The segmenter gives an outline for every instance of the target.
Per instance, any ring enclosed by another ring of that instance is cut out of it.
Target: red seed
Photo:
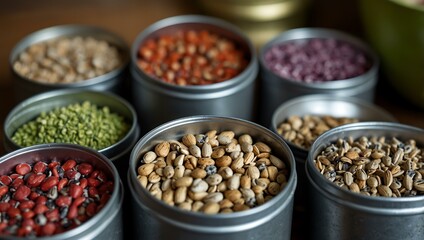
[[[108,182],[104,182],[100,187],[98,187],[99,194],[108,193],[108,192],[112,192],[114,187],[114,183],[111,181],[106,181]]]
[[[41,184],[40,188],[41,190],[46,192],[46,191],[50,190],[53,186],[56,186],[58,184],[59,180],[57,176],[51,176],[47,178],[46,178],[44,182]]]
[[[31,200],[33,200],[37,199],[40,195],[39,193],[32,191],[29,196],[28,198]]]
[[[65,172],[64,176],[70,180],[73,179],[79,179],[81,173],[80,173],[75,170],[72,169],[70,170],[65,171]]]
[[[83,193],[83,188],[80,186],[75,184],[71,184],[70,187],[69,191],[69,195],[73,198],[77,198],[81,196]]]
[[[35,213],[33,211],[29,210],[25,211],[22,212],[22,217],[25,219],[32,219],[35,215]]]
[[[21,225],[24,227],[29,227],[31,229],[36,225],[34,220],[32,219],[25,219],[23,220]]]
[[[69,160],[67,160],[62,166],[62,168],[66,171],[71,169],[75,167],[77,163],[76,162],[75,160],[71,159]]]
[[[77,218],[78,212],[77,206],[73,205],[72,204],[69,208],[67,216],[68,219],[74,219],[76,216]]]
[[[18,216],[20,216],[21,212],[18,208],[13,207],[9,207],[11,208],[8,208],[7,213],[8,214],[10,218],[14,218]]]
[[[70,206],[72,201],[72,198],[68,196],[59,196],[55,201],[56,205],[60,207]]]
[[[56,229],[56,225],[54,223],[50,222],[48,223],[43,226],[42,227],[42,231],[41,229],[42,235],[47,236],[53,235]]]
[[[97,211],[97,204],[94,202],[92,202],[88,204],[86,208],[86,212],[87,216],[89,216],[90,217],[95,215]]]
[[[21,163],[17,165],[16,164],[15,171],[15,172],[21,175],[24,175],[30,172],[31,170],[31,166],[29,164],[25,163]]]
[[[104,194],[101,196],[100,203],[101,204],[105,205],[107,203],[111,196],[110,194]]]
[[[35,164],[33,167],[33,172],[37,174],[40,173],[44,173],[44,172],[47,168],[47,164],[43,162],[40,161],[36,163]]]
[[[44,214],[46,218],[47,218],[49,222],[54,222],[59,220],[60,214],[58,209],[56,208],[54,209],[53,209],[49,211],[45,212],[45,214]]]
[[[10,186],[16,189],[21,185],[24,184],[24,180],[21,178],[15,178],[11,184]]]
[[[86,176],[90,174],[93,170],[93,166],[91,164],[87,163],[83,163],[79,164],[77,168],[78,170],[82,175],[86,175]]]
[[[56,166],[60,165],[60,163],[56,161],[53,161],[49,163],[48,166],[49,169],[52,170],[55,168],[56,168]]]
[[[89,178],[97,178],[98,174],[99,176],[100,171],[99,170],[95,170],[90,174]]]
[[[91,197],[95,197],[99,195],[99,193],[97,189],[98,188],[93,187],[89,187],[88,190],[88,195]]]
[[[90,178],[87,179],[88,182],[88,186],[93,187],[98,187],[101,183],[98,179]]]
[[[11,184],[12,180],[13,179],[9,176],[5,175],[1,175],[0,177],[0,181],[3,185],[7,185],[7,186]]]
[[[81,205],[86,199],[85,197],[81,196],[82,197],[75,198],[73,202],[72,201],[72,205],[75,205],[77,207]]]
[[[14,199],[20,201],[27,199],[31,192],[31,190],[28,186],[24,185],[20,185],[17,189],[13,196]]]
[[[80,186],[84,189],[88,186],[88,182],[86,178],[81,178],[80,181]]]
[[[58,171],[56,167],[55,166],[52,170],[51,168],[52,176],[59,177],[59,175]]]
[[[4,186],[0,186],[0,197],[1,197],[9,191],[9,187],[6,185]]]
[[[31,174],[27,179],[27,185],[31,187],[38,187],[46,177],[46,175],[44,174]]]
[[[34,213],[37,214],[42,214],[48,211],[50,209],[44,204],[36,204],[34,208],[33,209]]]
[[[61,179],[60,179],[57,186],[57,190],[60,191],[67,185],[68,181],[68,180],[67,178],[63,178]]]
[[[27,209],[31,209],[35,206],[35,202],[31,200],[25,200],[21,202],[18,207],[20,207],[18,208],[22,210]]]
[[[38,205],[40,204],[42,205],[46,205],[47,199],[47,197],[42,195],[38,197],[37,197],[35,202],[37,206]]]
[[[21,227],[17,229],[16,235],[20,237],[24,237],[29,233],[31,229],[29,228],[23,227]]]
[[[6,212],[11,206],[11,204],[7,202],[0,202],[0,212]]]

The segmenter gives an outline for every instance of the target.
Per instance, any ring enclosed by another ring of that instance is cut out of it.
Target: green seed
[[[129,125],[122,116],[111,112],[108,106],[98,107],[87,100],[81,104],[77,103],[55,109],[49,112],[42,112],[36,119],[25,124],[18,128],[11,139],[18,145],[23,147],[46,143],[73,143],[99,150],[114,144],[120,140],[129,131]]]

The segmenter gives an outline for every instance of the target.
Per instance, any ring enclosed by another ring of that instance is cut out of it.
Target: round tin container
[[[253,46],[250,40],[236,27],[222,20],[210,17],[197,15],[184,15],[167,18],[159,21],[150,26],[138,35],[132,46],[131,53],[131,64],[130,68],[132,77],[132,94],[134,106],[139,116],[139,120],[143,119],[142,132],[146,132],[162,123],[181,117],[204,114],[217,115],[242,118],[250,121],[254,115],[254,86],[258,70],[258,66],[256,54]],[[241,48],[245,52],[248,57],[248,64],[242,72],[233,78],[222,82],[206,85],[193,85],[181,86],[167,83],[152,77],[143,72],[137,65],[138,54],[138,50],[141,44],[147,40],[153,38],[166,34],[166,35],[174,33],[180,30],[205,30],[226,38],[236,43],[237,47]]]
[[[356,119],[361,122],[366,121],[375,121],[396,122],[396,119],[389,113],[383,109],[373,104],[354,97],[348,97],[334,96],[323,94],[313,94],[294,98],[280,105],[275,111],[272,118],[272,124],[271,128],[276,134],[279,125],[289,117],[295,115],[301,117],[307,115],[315,115],[322,116],[327,115],[338,118],[343,117]],[[309,149],[305,149],[296,145],[289,141],[285,140],[292,151],[296,161],[296,166],[298,177],[298,183],[295,196],[295,209],[301,211],[306,211],[306,206],[308,183],[305,171],[305,164],[308,154]]]
[[[287,144],[273,132],[261,126],[248,121],[235,118],[211,116],[192,116],[171,121],[159,126],[143,136],[134,148],[131,154],[128,180],[133,202],[133,221],[136,231],[135,236],[143,236],[143,239],[203,239],[207,240],[216,239],[290,239],[291,225],[294,192],[297,179],[293,156]],[[137,166],[143,154],[153,148],[159,141],[168,140],[178,140],[188,133],[199,134],[211,130],[221,131],[232,130],[237,135],[244,133],[252,136],[255,141],[261,141],[269,145],[276,156],[285,161],[290,171],[287,184],[281,192],[262,205],[243,211],[225,214],[216,214],[212,215],[197,212],[185,211],[165,203],[157,199],[140,184],[137,178]]]
[[[230,19],[240,20],[254,22],[273,21],[288,17],[305,12],[310,3],[310,0],[229,0],[225,1],[221,0],[216,1],[200,0],[199,3],[205,10],[218,16]]]
[[[259,60],[261,69],[260,96],[261,94],[260,111],[260,122],[264,125],[269,126],[273,112],[282,103],[292,98],[308,94],[329,94],[341,96],[346,96],[357,97],[373,103],[374,97],[374,91],[378,78],[379,61],[376,54],[362,41],[346,33],[335,30],[323,28],[298,28],[290,30],[284,32],[267,43],[260,49]],[[270,70],[267,65],[264,58],[265,55],[271,47],[285,42],[298,40],[315,39],[315,38],[326,39],[334,39],[346,42],[362,51],[370,60],[372,64],[371,68],[363,74],[353,78],[317,83],[307,83],[295,81],[281,77]]]
[[[66,239],[108,239],[112,240],[117,239],[123,239],[123,232],[122,209],[123,195],[122,184],[117,171],[113,164],[103,155],[94,150],[77,145],[71,144],[43,144],[39,145],[23,148],[7,154],[0,158],[0,175],[8,174],[18,163],[27,163],[31,164],[41,159],[41,161],[49,161],[54,158],[60,161],[65,161],[72,158],[78,161],[88,162],[97,168],[103,170],[114,183],[114,188],[111,197],[103,208],[93,217],[76,228],[65,232],[47,237],[38,237],[35,239],[49,239],[53,240]],[[2,239],[14,240],[24,238],[13,236],[1,236]]]
[[[128,158],[133,147],[139,138],[140,132],[135,111],[131,105],[124,99],[112,93],[73,89],[62,89],[39,94],[25,100],[20,103],[11,110],[5,120],[4,127],[4,142],[5,150],[9,152],[21,148],[11,140],[14,133],[19,127],[35,118],[43,112],[47,112],[59,107],[88,100],[93,104],[100,106],[108,106],[111,112],[114,112],[124,117],[130,125],[128,132],[123,138],[116,143],[98,151],[103,154],[113,162],[121,174],[125,174],[128,168]]]
[[[326,179],[316,168],[312,160],[327,146],[340,138],[352,137],[356,139],[362,136],[374,136],[395,137],[400,140],[415,139],[418,147],[424,145],[424,130],[403,124],[382,122],[365,122],[345,125],[330,130],[320,136],[311,147],[306,164],[306,173],[311,186],[310,192],[311,216],[309,224],[311,239],[418,239],[424,239],[423,223],[424,219],[424,196],[404,197],[395,198],[366,196],[343,189]]]
[[[9,58],[9,62],[14,78],[13,84],[15,92],[15,97],[17,102],[21,101],[38,93],[59,89],[69,88],[73,89],[107,91],[113,92],[118,94],[125,93],[125,89],[127,76],[127,68],[129,61],[129,48],[125,41],[115,34],[105,29],[93,26],[85,25],[60,25],[38,30],[28,35],[16,44],[12,50]],[[104,40],[117,48],[122,59],[122,64],[114,70],[105,74],[89,79],[73,83],[44,83],[29,79],[21,75],[14,70],[13,65],[16,60],[22,52],[33,44],[63,37],[76,37],[74,36],[89,37],[100,40]]]

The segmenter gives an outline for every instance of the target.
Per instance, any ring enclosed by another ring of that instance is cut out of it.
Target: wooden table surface
[[[3,126],[5,117],[14,106],[14,95],[12,90],[12,81],[9,63],[9,54],[16,43],[28,34],[39,29],[60,24],[90,24],[106,28],[120,35],[130,46],[139,32],[156,21],[166,17],[182,14],[194,14],[203,13],[193,1],[187,0],[157,0],[153,1],[141,0],[83,0],[63,1],[43,0],[33,1],[15,0],[13,1],[0,1],[0,28],[1,32],[0,43],[0,118],[1,129],[0,134],[3,139]],[[362,30],[355,1],[323,0],[315,0],[308,12],[304,26],[327,27],[342,30],[358,36],[362,38]],[[406,101],[381,77],[377,86],[375,103],[391,113],[402,123],[424,128],[424,110],[416,107]],[[6,153],[2,144],[0,150],[0,155]]]

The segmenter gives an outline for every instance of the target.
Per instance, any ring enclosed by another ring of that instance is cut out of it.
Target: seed
[[[230,166],[232,162],[232,158],[230,156],[226,155],[223,156],[215,160],[215,163],[217,167],[226,167]]]
[[[162,157],[166,157],[168,154],[170,150],[170,143],[166,141],[160,143],[155,146],[155,151],[156,155]]]
[[[214,186],[217,185],[222,182],[222,178],[223,179],[221,175],[219,174],[211,174],[213,175],[209,175],[206,179],[206,181],[210,186]]]
[[[224,195],[220,192],[212,192],[210,193],[202,199],[204,203],[208,203],[211,202],[218,203],[224,199]]]
[[[260,177],[260,173],[258,168],[255,166],[249,166],[247,170],[247,174],[246,172],[247,176],[248,176],[252,179],[258,179]]]
[[[153,171],[155,166],[154,163],[146,163],[148,164],[144,164],[139,167],[138,168],[138,174],[143,176],[147,176],[151,174]]]
[[[31,170],[31,166],[29,164],[25,163],[21,163],[17,165],[16,164],[15,171],[15,172],[21,175],[24,175],[30,172]]]
[[[175,185],[177,188],[182,187],[189,187],[193,182],[193,178],[191,177],[183,177],[176,179],[175,184]]]
[[[220,144],[222,145],[226,145],[232,142],[230,141],[234,138],[235,134],[233,131],[224,131],[219,134],[217,139]]]
[[[208,143],[204,143],[202,146],[202,157],[210,158],[212,154],[213,150],[212,151],[212,146]]]
[[[174,202],[178,204],[179,204],[185,201],[186,200],[187,192],[187,187],[180,187],[176,189],[174,197]]]
[[[218,213],[220,209],[220,205],[217,203],[213,202],[209,202],[205,204],[204,204],[202,208],[201,209],[202,212],[206,214],[214,214]]]
[[[353,182],[355,183],[351,183],[353,184],[349,185],[349,189],[353,192],[359,193],[360,191],[360,189],[357,183]]]
[[[222,178],[226,180],[233,176],[233,174],[234,174],[232,169],[228,167],[221,167],[218,172],[222,177]]]
[[[424,192],[424,179],[421,179],[414,182],[414,187],[417,191]]]
[[[383,185],[379,185],[377,188],[378,192],[381,196],[387,197],[391,197],[392,195],[392,190],[387,186]]]
[[[231,189],[233,190],[228,190],[224,192],[225,198],[226,199],[231,200],[229,201],[234,202],[236,201],[242,197],[242,195],[240,191],[236,189]]]
[[[143,157],[143,162],[146,163],[152,163],[157,157],[156,153],[153,151],[149,151],[145,153]]]
[[[196,145],[196,137],[192,134],[187,134],[182,137],[182,142],[185,146],[189,147],[193,145]]]

